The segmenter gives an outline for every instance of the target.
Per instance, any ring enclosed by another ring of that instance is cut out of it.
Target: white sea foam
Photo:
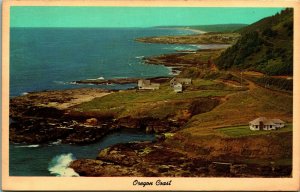
[[[100,77],[96,78],[90,78],[86,80],[104,80],[104,77]]]
[[[54,83],[64,85],[68,83],[61,81],[53,81]]]
[[[24,92],[20,94],[23,96],[29,94],[28,92]]]
[[[144,58],[144,56],[137,56],[134,58],[140,59]]]
[[[72,153],[67,153],[69,154],[62,154],[54,157],[51,161],[48,168],[49,172],[53,175],[59,176],[62,177],[77,177],[80,175],[73,170],[73,169],[68,167],[73,160],[75,160],[75,159]]]
[[[167,67],[169,70],[169,75],[171,75],[175,76],[179,75],[181,71],[179,70],[174,70],[173,67]]]
[[[16,148],[35,148],[40,146],[38,145],[26,145],[22,146],[16,146]]]
[[[56,141],[51,143],[52,145],[56,145],[61,144],[62,140],[61,141],[60,139]]]

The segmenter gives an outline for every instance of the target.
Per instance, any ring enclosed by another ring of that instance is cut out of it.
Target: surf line
[[[156,187],[157,186],[168,186],[172,185],[172,180],[164,181],[163,181],[159,179],[159,180],[154,181],[156,182],[150,181],[144,181],[134,180],[133,182],[133,186],[142,186],[144,187],[149,186],[153,186],[155,182]]]

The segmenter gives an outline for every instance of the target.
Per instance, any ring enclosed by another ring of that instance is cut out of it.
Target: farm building
[[[179,83],[183,85],[188,85],[192,83],[192,80],[189,78],[178,78],[174,77],[172,80],[171,78],[170,85],[172,88],[175,84]]]
[[[183,88],[181,87],[183,87],[181,83],[178,83],[174,85],[173,88],[176,93],[182,92],[183,90]]]
[[[275,130],[281,128],[285,126],[285,122],[279,119],[268,119],[264,117],[260,117],[256,119],[253,119],[255,120],[249,122],[250,131],[251,130]]]
[[[176,78],[176,77],[172,79],[171,78],[170,85],[174,90],[177,94],[178,93],[183,91],[183,86],[186,85],[190,85],[192,83],[191,79],[187,78]]]
[[[150,80],[146,80],[140,79],[142,80],[138,80],[138,89],[143,90],[154,90],[159,89],[160,84],[158,83],[151,83],[151,81]]]

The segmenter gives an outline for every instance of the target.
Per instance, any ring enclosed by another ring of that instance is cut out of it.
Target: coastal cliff
[[[131,176],[154,177],[215,177],[219,176],[236,177],[287,177],[291,176],[291,166],[275,160],[279,158],[286,159],[286,162],[291,157],[292,147],[289,141],[292,137],[291,133],[273,134],[272,137],[260,136],[248,138],[242,138],[234,139],[230,138],[212,137],[207,137],[199,138],[200,143],[194,144],[187,141],[178,134],[171,138],[163,142],[150,143],[148,142],[121,144],[115,145],[101,151],[98,155],[97,159],[74,160],[69,166],[82,176]],[[180,144],[183,150],[176,149]]]

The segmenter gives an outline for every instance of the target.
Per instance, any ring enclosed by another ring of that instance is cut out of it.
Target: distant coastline
[[[196,29],[191,28],[187,27],[156,27],[159,29],[170,29],[181,30],[190,31],[198,34],[202,34],[207,33],[207,31]]]

